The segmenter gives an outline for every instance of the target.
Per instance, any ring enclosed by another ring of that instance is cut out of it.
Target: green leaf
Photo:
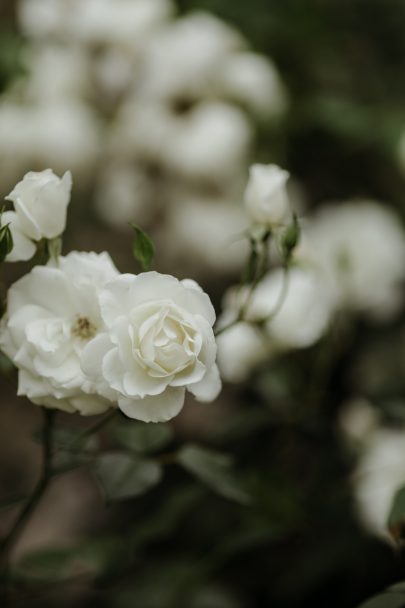
[[[113,501],[127,499],[141,495],[146,492],[154,486],[161,480],[162,474],[162,469],[160,465],[155,462],[150,460],[137,458],[124,453],[113,452],[103,454],[96,459],[92,467],[94,473],[104,491],[107,501]]]
[[[105,572],[113,569],[118,561],[123,550],[126,551],[121,538],[103,538],[95,540],[88,540],[72,547],[49,549],[41,549],[27,554],[14,566],[11,573],[14,580],[22,580],[26,582],[35,582],[39,584],[61,582],[78,577],[93,578]]]
[[[50,240],[47,240],[46,246],[47,246],[48,255],[50,260],[57,261],[61,254],[62,248],[62,240],[59,236],[55,238]]]
[[[243,273],[242,278],[242,283],[246,284],[252,283],[254,280],[256,275],[259,258],[259,254],[257,248],[256,242],[252,240],[250,242],[251,247],[248,261]]]
[[[293,222],[286,228],[282,235],[281,240],[281,246],[284,258],[288,262],[291,258],[292,254],[300,239],[300,228],[297,217],[294,213]]]
[[[13,240],[12,234],[8,224],[6,224],[0,228],[0,263],[4,261],[6,257],[12,250],[14,245]]]
[[[359,608],[405,608],[405,594],[387,591],[386,593],[377,596],[367,601],[359,606]]]
[[[224,497],[245,504],[249,503],[251,499],[249,495],[237,480],[232,469],[232,460],[229,455],[194,445],[189,445],[182,448],[177,455],[177,460],[184,468],[206,484],[213,490]]]
[[[135,234],[133,244],[133,254],[136,260],[141,264],[144,271],[148,271],[151,267],[155,252],[155,248],[153,243],[149,236],[143,231],[140,227],[133,223],[130,224],[133,229]]]
[[[173,433],[171,427],[166,424],[150,424],[139,422],[126,421],[125,423],[119,423],[112,428],[111,433],[116,442],[122,447],[138,453],[152,453],[166,446],[173,439]]]
[[[405,486],[402,486],[396,493],[393,500],[390,513],[388,519],[388,527],[391,534],[395,540],[399,541],[405,539]]]

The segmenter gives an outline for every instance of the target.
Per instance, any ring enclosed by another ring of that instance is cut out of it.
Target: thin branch
[[[42,435],[42,467],[40,477],[31,495],[28,499],[8,534],[0,543],[0,569],[6,572],[7,568],[8,558],[13,547],[20,536],[44,493],[52,476],[51,460],[52,462],[52,435],[54,426],[55,414],[54,410],[43,409],[44,421]]]

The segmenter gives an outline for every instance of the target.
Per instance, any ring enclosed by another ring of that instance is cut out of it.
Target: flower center
[[[143,322],[139,331],[139,339],[137,352],[143,365],[151,376],[162,377],[178,373],[194,364],[200,347],[195,329],[186,321],[168,307],[163,307]]]
[[[88,340],[96,334],[97,330],[96,326],[86,317],[78,316],[71,329],[72,335],[84,340]]]

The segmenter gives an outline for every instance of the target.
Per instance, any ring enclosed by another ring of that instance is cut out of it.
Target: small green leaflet
[[[388,527],[391,534],[396,541],[401,541],[404,539],[405,527],[405,487],[403,486],[398,489],[394,497],[392,504],[390,513],[388,519]]]
[[[8,223],[0,227],[0,262],[3,262],[8,254],[12,251],[14,245],[13,240],[12,234]],[[0,223],[1,221],[1,215],[0,217]]]
[[[200,480],[217,493],[224,497],[242,504],[247,504],[251,502],[251,498],[234,474],[232,459],[229,455],[192,444],[190,444],[181,448],[177,455],[177,462],[190,473]]]
[[[144,271],[150,270],[153,260],[155,252],[155,248],[153,243],[149,236],[143,231],[140,227],[133,223],[130,224],[134,231],[133,252],[134,257],[141,265]]]
[[[157,484],[158,484],[162,476],[162,469],[159,464],[151,460],[140,458],[136,458],[123,452],[111,452],[102,454],[93,463],[92,470],[99,482],[103,490],[107,502],[129,499],[143,494]]]

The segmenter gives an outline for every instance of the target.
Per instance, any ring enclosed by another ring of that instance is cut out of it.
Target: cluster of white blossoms
[[[326,333],[338,311],[361,313],[375,319],[390,319],[404,301],[403,283],[405,278],[405,234],[394,212],[373,201],[350,201],[346,203],[323,206],[319,211],[300,220],[301,236],[292,258],[284,269],[280,267],[271,270],[253,287],[233,287],[225,295],[219,325],[226,329],[218,336],[218,358],[223,377],[232,382],[244,380],[258,363],[285,350],[309,347],[314,344]],[[286,186],[289,174],[275,165],[253,165],[245,194],[245,206],[254,229],[268,230],[283,256],[282,243],[289,231],[294,228],[293,215]]]
[[[18,394],[26,396],[36,404],[69,412],[78,412],[84,415],[98,414],[111,407],[118,407],[129,417],[148,422],[166,421],[179,413],[184,403],[186,388],[201,401],[210,401],[219,394],[221,383],[216,362],[216,343],[213,331],[215,313],[209,298],[195,282],[153,272],[146,272],[138,275],[120,274],[107,253],[70,252],[67,256],[57,256],[43,266],[37,266],[10,287],[8,292],[6,312],[1,322],[0,347],[18,369]],[[15,214],[31,239],[45,238],[50,240],[64,229],[71,182],[70,177],[60,180],[50,170],[40,173],[30,172],[15,188],[10,196],[16,208]],[[15,238],[14,257],[22,259],[26,245]]]
[[[199,11],[178,18],[172,0],[19,0],[17,9],[19,26],[26,39],[25,63],[27,73],[3,95],[0,106],[0,181],[6,187],[32,167],[39,169],[51,165],[57,173],[70,166],[78,186],[89,187],[94,194],[92,204],[102,218],[119,229],[134,217],[142,216],[148,226],[158,218],[162,230],[161,249],[176,262],[187,247],[189,260],[198,258],[200,268],[213,272],[237,272],[246,250],[230,242],[232,235],[244,229],[243,212],[238,204],[255,139],[255,122],[260,121],[277,121],[286,109],[286,94],[277,70],[270,60],[253,52],[239,32],[211,14]],[[190,236],[189,222],[177,219],[196,213],[206,230],[197,230]],[[215,215],[218,209],[225,227],[219,235]],[[229,225],[229,239],[223,236]]]

